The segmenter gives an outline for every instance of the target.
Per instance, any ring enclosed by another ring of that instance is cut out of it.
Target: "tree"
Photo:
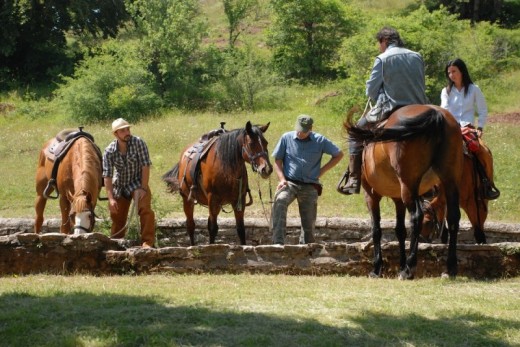
[[[224,7],[224,11],[228,20],[228,29],[229,35],[228,40],[230,48],[234,48],[236,40],[241,33],[245,30],[246,26],[244,23],[245,18],[249,16],[254,9],[258,4],[258,0],[222,0]]]
[[[206,28],[199,15],[199,0],[172,0],[168,1],[156,0],[134,0],[128,7],[140,33],[143,58],[149,61],[151,70],[161,88],[162,95],[170,101],[177,104],[190,102],[190,97],[199,90],[197,68],[199,50]]]
[[[338,57],[337,52],[344,37],[353,31],[353,24],[346,11],[345,7],[339,2],[335,0],[272,0],[271,4],[274,11],[274,20],[272,28],[269,34],[269,44],[273,50],[274,63],[278,70],[290,78],[308,78],[313,79],[325,77],[335,77],[338,71],[334,68],[334,64]]]
[[[67,46],[66,36],[70,33],[74,35],[83,35],[87,33],[91,35],[104,37],[115,36],[121,25],[128,17],[123,0],[106,1],[102,0],[72,0],[68,1],[54,0],[3,0],[0,4],[0,21],[2,28],[0,34],[0,66],[4,67],[4,79],[6,74],[11,79],[35,80],[48,77],[50,71],[56,74],[56,69],[63,71],[71,62],[66,50]]]

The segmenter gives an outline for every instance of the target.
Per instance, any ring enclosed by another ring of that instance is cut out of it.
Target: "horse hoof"
[[[382,277],[378,274],[372,271],[372,273],[371,271],[368,275],[369,278],[375,278],[377,279]]]
[[[412,272],[405,270],[404,270],[399,273],[398,278],[400,280],[413,280],[414,278],[414,276]]]
[[[451,275],[445,272],[444,271],[441,275],[441,279],[446,280],[454,280],[456,277],[456,275]]]

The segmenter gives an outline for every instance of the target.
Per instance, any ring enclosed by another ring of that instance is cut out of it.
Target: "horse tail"
[[[162,180],[166,183],[167,187],[167,189],[170,193],[174,193],[179,191],[180,190],[180,186],[178,178],[179,168],[179,163],[177,163],[174,167],[162,176]]]
[[[376,128],[365,128],[359,127],[353,124],[351,116],[344,122],[344,126],[351,138],[356,141],[375,142],[400,141],[408,140],[432,133],[437,135],[429,137],[438,141],[442,141],[444,137],[445,121],[443,113],[434,108],[429,108],[428,110],[414,117],[399,117],[398,124],[392,127],[386,128],[382,127]]]

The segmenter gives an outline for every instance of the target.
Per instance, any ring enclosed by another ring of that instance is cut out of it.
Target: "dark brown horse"
[[[488,215],[488,201],[485,197],[484,188],[477,169],[475,160],[479,160],[472,154],[468,155],[464,155],[463,174],[464,178],[459,187],[460,201],[460,206],[466,213],[472,226],[475,240],[479,244],[486,244],[486,237],[484,231],[484,224]],[[439,185],[438,190],[433,198],[429,202],[425,202],[424,215],[424,220],[421,234],[425,240],[431,241],[437,233],[440,234],[442,243],[446,243],[448,238],[444,224],[446,212],[446,199],[444,195],[444,187]],[[493,162],[492,153],[482,140],[479,140],[480,144],[480,153],[479,158],[483,164],[487,177],[493,178]]]
[[[267,178],[272,172],[272,166],[269,160],[267,149],[267,142],[263,135],[270,125],[254,126],[248,121],[245,127],[216,135],[209,139],[188,146],[182,153],[179,162],[169,171],[163,177],[171,192],[179,191],[182,197],[187,229],[191,244],[195,244],[194,234],[195,226],[193,215],[195,202],[209,208],[208,226],[209,238],[209,243],[213,244],[218,233],[217,217],[224,205],[231,205],[235,214],[237,234],[242,245],[246,244],[244,221],[244,209],[253,202],[249,190],[247,169],[245,163],[251,164],[253,171],[259,173],[262,178]],[[246,197],[249,193],[249,202],[246,204]]]
[[[458,123],[448,111],[432,105],[408,105],[392,113],[383,127],[365,129],[353,126],[351,115],[345,122],[344,127],[353,138],[367,143],[363,153],[363,166],[362,185],[365,191],[365,197],[372,221],[372,231],[374,247],[374,270],[370,275],[379,278],[382,274],[383,259],[381,250],[380,203],[383,196],[390,197],[396,206],[396,221],[395,232],[399,243],[400,255],[400,279],[413,279],[417,263],[418,238],[422,227],[423,219],[420,196],[431,189],[434,184],[441,182],[446,187],[447,216],[449,231],[449,240],[447,266],[447,274],[453,278],[457,274],[457,262],[456,251],[460,217],[458,189],[462,172],[462,140]],[[406,236],[405,221],[406,209],[410,214],[412,229],[410,243],[410,254],[406,258],[405,241]]]
[[[36,177],[36,188],[37,196],[35,200],[36,215],[34,229],[35,233],[40,233],[44,218],[43,215],[48,198],[59,198],[62,222],[60,232],[67,234],[71,232],[71,220],[74,220],[74,233],[90,232],[93,230],[95,219],[94,211],[102,185],[102,161],[99,149],[89,137],[79,136],[71,144],[64,156],[59,159],[60,163],[57,170],[56,179],[52,181],[54,161],[50,159],[49,149],[56,144],[57,139],[52,139],[46,142],[39,155]],[[54,190],[56,197],[50,195]]]

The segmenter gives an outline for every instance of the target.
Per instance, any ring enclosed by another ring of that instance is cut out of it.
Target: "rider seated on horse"
[[[366,128],[371,122],[384,120],[399,107],[412,104],[425,104],[429,102],[425,92],[425,82],[424,63],[422,57],[419,53],[406,49],[396,29],[389,27],[384,27],[377,33],[376,38],[379,43],[379,49],[381,53],[375,60],[370,77],[366,83],[366,94],[373,100],[377,100],[376,107],[370,112],[369,117],[364,116],[358,121],[357,126]],[[349,146],[350,160],[348,170],[348,180],[345,185],[338,187],[338,191],[343,194],[358,194],[360,190],[363,143],[356,141],[349,137]]]

